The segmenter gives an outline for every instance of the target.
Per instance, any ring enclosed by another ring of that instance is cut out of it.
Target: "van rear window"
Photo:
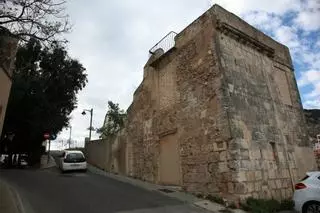
[[[80,153],[70,153],[66,155],[65,162],[83,162],[85,161],[85,157]]]

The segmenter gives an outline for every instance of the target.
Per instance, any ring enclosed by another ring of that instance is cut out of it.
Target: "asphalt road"
[[[114,212],[129,213],[158,213],[162,212],[173,213],[204,213],[204,211],[161,194],[155,191],[150,191],[106,177],[90,173],[73,173],[61,174],[57,168],[42,170],[0,170],[0,177],[8,182],[14,187],[20,196],[25,209],[27,213],[109,213]]]

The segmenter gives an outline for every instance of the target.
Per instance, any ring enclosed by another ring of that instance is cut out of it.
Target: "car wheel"
[[[320,211],[320,202],[312,201],[307,203],[303,206],[303,208],[302,213],[319,213]]]

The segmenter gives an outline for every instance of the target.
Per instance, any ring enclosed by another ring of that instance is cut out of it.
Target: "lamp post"
[[[83,110],[82,115],[86,115],[86,111],[89,112],[90,112],[90,120],[89,135],[89,141],[91,141],[91,137],[92,125],[93,109],[92,107],[90,110],[86,109]]]
[[[69,141],[68,139],[69,146],[69,150],[71,147],[71,140],[72,130],[72,126],[69,126]]]

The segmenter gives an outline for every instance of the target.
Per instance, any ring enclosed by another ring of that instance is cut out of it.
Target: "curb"
[[[22,201],[20,196],[19,193],[10,186],[9,185],[9,190],[10,188],[11,192],[15,198],[16,202],[16,206],[18,210],[19,213],[24,213],[26,212]]]
[[[3,190],[5,190],[1,193],[7,194],[8,198],[6,199],[9,200],[11,207],[9,210],[11,210],[10,213],[25,213],[25,211],[23,203],[19,194],[8,182],[2,179],[0,179],[1,184],[3,184]]]
[[[47,157],[48,156],[44,155],[41,158],[40,169],[46,169],[54,167],[57,167],[57,165],[55,160],[50,154],[49,158],[49,162],[48,164]]]

